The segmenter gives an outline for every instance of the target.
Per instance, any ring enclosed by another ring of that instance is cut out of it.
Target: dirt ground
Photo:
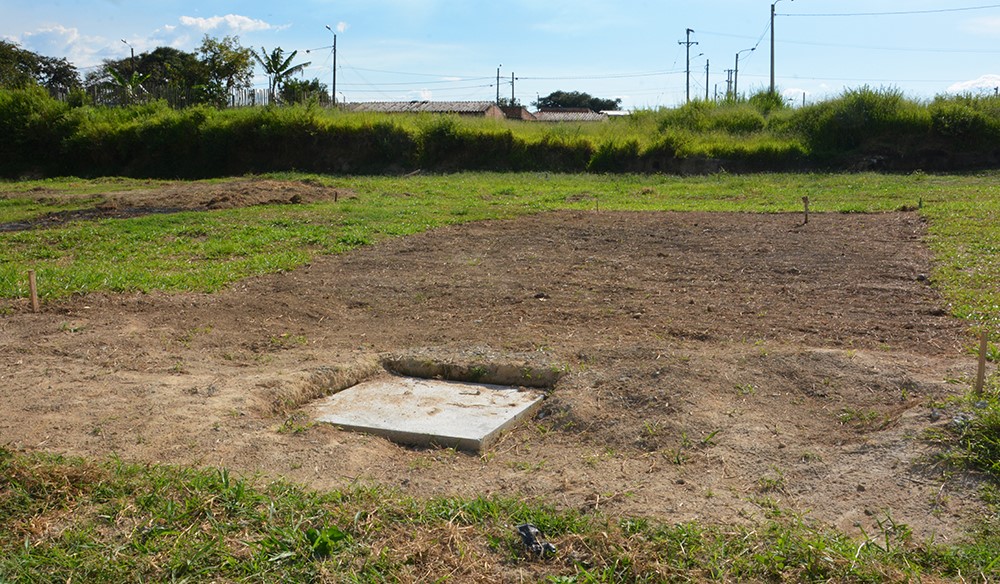
[[[0,319],[0,444],[23,449],[177,464],[222,465],[247,475],[280,476],[319,489],[377,482],[416,496],[499,494],[616,515],[647,515],[668,521],[743,522],[766,516],[777,506],[851,533],[878,533],[878,521],[906,522],[920,539],[953,540],[981,512],[974,480],[957,474],[945,479],[921,433],[948,423],[930,404],[967,388],[947,381],[971,375],[976,365],[962,352],[964,326],[952,318],[928,279],[930,255],[921,241],[926,228],[917,214],[814,214],[805,226],[799,214],[557,212],[518,219],[447,227],[316,261],[298,270],[244,281],[219,294],[93,295],[47,304],[35,315],[24,300],[3,301],[14,310]],[[309,422],[309,398],[381,370],[380,359],[389,353],[428,355],[441,359],[550,364],[565,370],[537,418],[507,434],[483,456],[438,449],[415,449]],[[332,197],[334,191],[313,185],[237,181],[228,185],[181,187],[105,196],[104,209],[193,209],[274,201],[279,191],[287,204]]]

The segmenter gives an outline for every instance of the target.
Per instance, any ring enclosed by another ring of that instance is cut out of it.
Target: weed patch
[[[353,580],[396,580],[413,574],[458,571],[470,578],[497,578],[509,570],[530,569],[536,578],[556,582],[639,582],[684,579],[820,581],[825,580],[868,581],[951,577],[963,572],[989,577],[1000,574],[995,557],[996,531],[984,524],[982,536],[966,544],[946,546],[912,541],[906,526],[884,517],[877,532],[857,541],[812,525],[792,514],[780,513],[758,525],[740,527],[667,524],[644,518],[611,519],[598,513],[560,512],[532,503],[492,497],[417,500],[376,488],[357,487],[351,490],[316,494],[282,482],[267,483],[235,477],[223,470],[130,465],[114,460],[101,464],[0,450],[0,528],[0,577],[11,580],[68,579],[105,582],[141,579],[310,580],[336,575]],[[553,560],[537,561],[524,551],[513,525],[532,522],[560,550]]]

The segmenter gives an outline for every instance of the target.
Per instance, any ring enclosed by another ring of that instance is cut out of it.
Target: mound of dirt
[[[504,494],[569,507],[682,521],[741,522],[784,509],[845,529],[873,533],[886,518],[910,525],[917,537],[954,538],[980,510],[975,480],[934,467],[933,450],[920,439],[926,429],[946,423],[927,406],[964,388],[947,382],[975,370],[962,352],[963,330],[928,281],[930,257],[921,241],[925,226],[916,214],[818,214],[805,226],[797,215],[557,212],[512,220],[452,226],[318,260],[300,270],[244,281],[219,294],[92,296],[67,300],[33,315],[20,300],[0,322],[0,380],[6,407],[0,409],[0,444],[98,457],[114,453],[129,460],[224,466],[249,474],[281,475],[321,489],[362,481],[394,486],[414,495]],[[307,400],[378,369],[386,355],[432,355],[443,363],[466,363],[471,351],[518,363],[532,353],[562,373],[539,417],[507,435],[485,456],[400,447],[385,440],[310,423]],[[177,205],[184,199],[206,208],[224,195],[204,190],[195,198],[181,188],[132,196],[128,205]],[[253,200],[272,200],[287,192],[277,185]],[[247,202],[238,182],[226,200]]]
[[[28,221],[0,225],[0,231],[14,231],[50,227],[68,222],[115,218],[120,219],[155,214],[174,213],[184,211],[203,211],[275,204],[303,204],[330,200],[335,201],[356,196],[351,190],[327,187],[310,181],[284,181],[252,178],[218,183],[208,182],[182,183],[160,188],[138,189],[82,196],[77,198],[94,202],[92,207],[48,214]],[[24,195],[44,202],[53,201],[53,194],[45,189],[38,189]]]
[[[354,197],[350,190],[327,187],[310,181],[284,181],[264,179],[244,179],[219,183],[204,182],[196,183],[181,183],[166,188],[120,192],[106,194],[104,206],[111,208],[171,208],[189,210],[207,210],[235,208],[269,204],[299,204]]]

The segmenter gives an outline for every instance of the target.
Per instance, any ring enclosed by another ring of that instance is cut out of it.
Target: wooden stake
[[[980,345],[978,369],[975,387],[975,393],[976,397],[981,397],[983,392],[985,381],[986,362],[988,345],[987,340],[987,332],[984,330],[981,334]]]
[[[40,311],[40,307],[37,289],[36,271],[29,269],[28,273],[30,293],[33,312],[37,313]]]
[[[802,200],[804,207],[804,223],[808,225],[809,219],[809,197],[803,195]]]

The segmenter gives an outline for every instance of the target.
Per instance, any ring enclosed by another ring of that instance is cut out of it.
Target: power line
[[[444,80],[430,80],[422,81],[400,82],[382,82],[378,84],[381,86],[422,86],[436,84],[450,84],[488,79],[489,78],[481,78],[479,79]],[[359,71],[360,70],[349,66],[347,69],[354,71]],[[474,87],[493,86],[491,85],[478,85]]]
[[[679,71],[673,70],[656,71],[639,73],[612,74],[598,75],[576,76],[546,77],[541,77],[519,76],[518,80],[596,80],[619,79],[657,76],[684,73],[683,69]]]
[[[897,47],[825,43],[809,41],[783,40],[780,44],[812,46],[820,46],[824,47],[901,52],[926,53],[951,53],[974,54],[1000,54],[1000,49],[968,49],[912,47]],[[755,39],[751,36],[706,31],[699,34],[711,36],[716,36],[741,39]]]
[[[459,78],[458,80],[464,81],[477,80],[492,79],[492,77],[478,77],[466,75],[452,75],[409,72],[393,71],[387,70],[373,69],[357,67],[353,67],[354,70],[362,71],[383,73],[399,75],[403,75],[427,77],[446,77]]]
[[[879,16],[914,15],[959,12],[1000,8],[1000,4],[990,5],[930,10],[898,11],[886,12],[848,13],[793,13],[781,14],[781,16],[802,17],[846,17]]]
[[[888,79],[866,78],[823,77],[818,77],[795,75],[788,75],[786,78],[798,80],[831,81],[871,82],[890,83],[954,83],[961,80],[951,79]],[[766,77],[765,75],[755,74],[745,74],[745,76],[760,78]]]
[[[805,41],[784,41],[784,44],[791,44],[807,46],[815,46],[835,48],[858,49],[860,50],[921,53],[938,53],[981,54],[1000,54],[1000,50],[996,49],[960,49],[938,48],[896,47],[854,45]]]
[[[422,84],[379,84],[377,85],[369,83],[341,83],[340,86],[353,88],[364,87],[381,88],[385,86],[394,85],[394,86],[403,85],[409,85],[415,88],[427,88],[427,86]],[[485,84],[483,85],[452,86],[428,88],[437,91],[447,91],[481,88],[491,88],[495,86],[492,84]]]

